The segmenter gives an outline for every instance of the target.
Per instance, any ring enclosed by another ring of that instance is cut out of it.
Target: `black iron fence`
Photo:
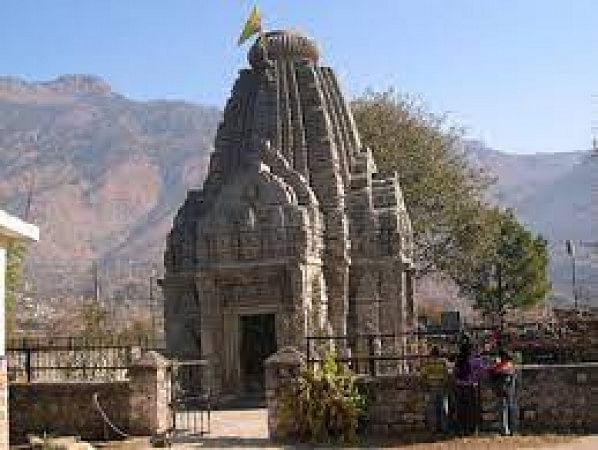
[[[34,338],[12,339],[8,340],[7,345],[8,374],[10,382],[53,382],[76,381],[114,381],[125,380],[127,376],[127,370],[131,365],[132,361],[144,351],[164,348],[163,342],[146,338],[134,339],[106,338],[58,337],[56,338]]]
[[[212,374],[207,360],[193,360],[183,361],[173,360],[172,364],[171,379],[171,400],[170,404],[172,417],[173,434],[194,435],[203,435],[210,432],[211,411],[213,399],[211,386],[212,382]]]
[[[307,336],[306,341],[307,363],[309,367],[321,365],[329,352],[334,351],[336,361],[341,363],[355,373],[366,374],[374,376],[382,373],[411,371],[417,369],[421,362],[429,357],[429,347],[433,346],[438,347],[440,354],[445,357],[449,357],[457,351],[459,340],[462,334],[460,330],[442,331],[443,332],[429,331],[408,332],[397,334],[358,334],[342,336]],[[492,330],[486,328],[470,329],[470,338],[477,339],[479,333]]]
[[[407,372],[417,370],[423,362],[431,357],[430,350],[435,347],[442,358],[452,360],[458,352],[460,341],[466,337],[473,343],[481,356],[494,356],[499,346],[503,346],[513,354],[518,364],[558,364],[592,362],[598,361],[598,333],[579,333],[575,330],[561,329],[549,332],[540,330],[531,333],[528,327],[520,326],[501,331],[497,328],[481,327],[470,327],[458,330],[430,331],[416,331],[397,334],[360,334],[341,336],[307,336],[306,341],[307,363],[309,367],[321,365],[329,352],[333,351],[336,361],[343,364],[355,373],[374,375],[391,372]]]

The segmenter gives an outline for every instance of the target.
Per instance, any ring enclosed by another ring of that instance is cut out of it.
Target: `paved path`
[[[255,409],[245,409],[213,411],[211,417],[211,432],[203,437],[191,436],[178,438],[174,447],[177,448],[270,448],[274,449],[279,448],[268,441],[267,418],[267,411],[264,407]]]
[[[598,436],[595,435],[593,436],[582,437],[576,440],[571,443],[565,443],[550,447],[542,447],[542,450],[546,449],[555,450],[566,450],[570,449],[575,450],[594,450],[598,449]]]
[[[211,433],[201,438],[193,437],[186,442],[179,442],[174,448],[270,448],[274,449],[283,448],[270,443],[267,438],[267,411],[264,407],[257,409],[247,409],[216,411],[212,413]],[[452,439],[448,441],[407,445],[385,443],[384,447],[409,450],[492,450],[523,449],[546,450],[598,450],[598,436],[581,437],[548,435],[546,436],[520,436],[516,437],[484,436],[473,438]],[[311,446],[301,446],[306,449]]]

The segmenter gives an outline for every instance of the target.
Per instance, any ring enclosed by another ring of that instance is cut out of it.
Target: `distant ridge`
[[[60,76],[53,80],[49,81],[30,82],[18,77],[0,76],[0,91],[9,92],[36,92],[48,90],[66,94],[82,94],[109,95],[112,91],[110,85],[101,78],[93,75],[71,74]]]
[[[32,82],[16,77],[0,77],[0,202],[14,214],[23,214],[30,186],[33,182],[33,198],[31,220],[41,225],[41,241],[31,248],[29,263],[40,294],[64,287],[60,281],[81,273],[81,286],[89,285],[91,264],[95,261],[107,268],[124,267],[122,261],[141,261],[160,265],[164,239],[176,210],[184,199],[187,189],[200,186],[205,174],[216,128],[221,116],[218,108],[179,101],[134,101],[113,91],[106,81],[94,75],[70,74],[48,81]],[[596,158],[591,159],[589,152],[543,153],[532,155],[519,155],[493,150],[476,141],[466,141],[465,146],[470,161],[499,177],[491,196],[493,201],[513,208],[525,222],[552,240],[555,259],[552,271],[556,289],[563,296],[570,295],[570,264],[557,243],[565,239],[597,240],[596,201],[592,205],[591,186],[596,185]],[[115,275],[110,278],[115,284],[120,279]],[[127,272],[125,279],[137,276]]]

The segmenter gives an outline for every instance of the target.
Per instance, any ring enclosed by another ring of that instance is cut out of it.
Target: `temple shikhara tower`
[[[206,358],[213,367],[215,390],[230,393],[260,389],[263,378],[263,360],[278,348],[288,345],[305,348],[305,336],[316,334],[331,335],[351,335],[359,333],[381,333],[397,335],[393,344],[399,352],[406,341],[398,334],[411,329],[414,321],[412,266],[412,230],[396,174],[379,174],[370,150],[362,145],[349,107],[332,69],[319,65],[319,53],[314,41],[294,31],[267,32],[248,52],[249,68],[240,71],[217,133],[207,177],[201,190],[191,190],[178,212],[166,243],[164,280],[166,337],[169,352],[182,359]]]

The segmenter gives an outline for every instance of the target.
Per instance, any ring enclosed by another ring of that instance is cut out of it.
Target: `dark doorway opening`
[[[265,359],[276,351],[275,314],[258,314],[256,315],[247,315],[241,316],[241,352],[240,356],[241,366],[241,379],[243,390],[247,393],[259,394],[263,393],[265,388],[264,365]]]

